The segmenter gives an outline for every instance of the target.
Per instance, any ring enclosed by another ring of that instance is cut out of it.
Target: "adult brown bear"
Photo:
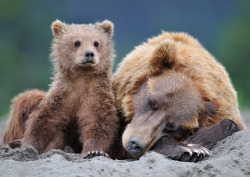
[[[218,141],[245,127],[238,109],[237,95],[232,85],[228,75],[224,67],[212,57],[206,49],[204,49],[198,41],[192,37],[184,33],[171,33],[163,32],[161,35],[157,36],[138,46],[123,59],[113,77],[113,87],[116,99],[116,105],[120,114],[126,121],[127,125],[122,138],[124,148],[134,157],[139,157],[149,150],[154,150],[174,159],[186,161],[197,161],[201,159],[210,152],[206,149],[211,149]]]

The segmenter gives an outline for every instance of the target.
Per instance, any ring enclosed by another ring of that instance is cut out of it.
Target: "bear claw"
[[[211,155],[210,151],[206,148],[205,147],[201,147],[201,148],[205,153],[205,155],[211,156]]]
[[[190,156],[194,155],[193,154],[192,150],[190,148],[186,147],[181,147],[181,149],[185,152],[189,153]]]
[[[88,151],[86,155],[83,157],[86,159],[88,159],[99,156],[103,156],[109,158],[109,155],[106,153],[102,151]]]
[[[207,148],[199,146],[200,145],[192,144],[188,144],[185,146],[176,146],[179,147],[179,153],[182,153],[173,157],[168,157],[174,160],[182,161],[187,162],[198,162],[202,160],[206,157],[210,156],[211,154]],[[178,151],[178,148],[177,149]]]
[[[195,149],[199,151],[198,152],[206,156],[210,156],[211,155],[210,151],[206,148],[195,144],[188,144],[187,146]]]
[[[187,143],[183,142],[178,142],[170,137],[169,136],[165,136],[156,142],[156,143],[152,148],[152,150],[158,153],[162,154],[166,157],[171,159],[179,161],[192,162],[198,162],[211,155],[209,150],[206,148],[198,144]]]

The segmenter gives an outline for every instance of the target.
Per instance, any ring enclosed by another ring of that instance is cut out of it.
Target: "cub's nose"
[[[94,56],[94,52],[92,51],[86,51],[84,55],[85,55],[85,57],[87,60],[87,62],[93,62]]]
[[[129,139],[127,146],[127,149],[129,153],[133,156],[135,156],[135,157],[139,155],[145,150],[146,146],[140,138],[133,136]]]

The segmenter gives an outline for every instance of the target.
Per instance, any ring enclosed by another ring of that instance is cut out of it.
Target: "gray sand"
[[[250,136],[249,131],[241,131],[233,135],[218,143],[212,151],[212,156],[198,163],[180,162],[168,159],[159,154],[152,152],[147,153],[138,160],[136,161],[113,160],[103,157],[98,157],[88,160],[84,159],[78,154],[69,153],[60,150],[53,150],[40,156],[33,147],[29,146],[23,150],[19,149],[10,149],[6,147],[0,146],[0,177],[11,176],[141,176],[181,176],[185,177],[192,176],[224,176],[231,177],[250,176]],[[250,123],[249,112],[247,112],[242,114],[249,129],[250,129]],[[1,123],[0,125],[0,130],[2,131]],[[2,123],[3,126],[6,123]]]

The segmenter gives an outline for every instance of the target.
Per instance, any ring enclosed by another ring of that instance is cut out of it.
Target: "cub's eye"
[[[99,45],[99,44],[96,40],[94,43],[95,48],[96,47],[100,46]]]
[[[152,102],[154,101],[149,101],[148,104],[152,110],[157,110],[158,108],[156,104],[157,103]]]
[[[81,42],[80,41],[76,41],[74,44],[75,47],[79,47],[81,44]]]

